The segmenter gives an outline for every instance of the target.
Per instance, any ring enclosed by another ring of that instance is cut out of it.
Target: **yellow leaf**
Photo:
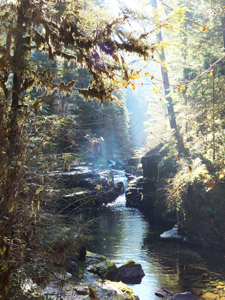
[[[156,94],[158,94],[158,91],[156,87],[153,87],[153,92]]]
[[[179,92],[183,92],[185,88],[185,86],[183,85],[179,85],[177,91]]]
[[[210,71],[210,76],[213,77],[213,71]]]
[[[134,75],[129,78],[131,79],[139,79],[140,77],[140,75]]]
[[[224,178],[225,175],[223,174],[221,174],[217,177],[220,179]]]
[[[169,72],[167,68],[165,71],[165,72]]]
[[[119,82],[119,83],[123,88],[124,83],[123,85],[123,82]]]
[[[203,32],[207,31],[207,28],[204,26],[202,29]]]
[[[40,200],[38,200],[37,208],[39,212],[40,206]]]
[[[36,190],[35,194],[38,195],[39,193],[43,191],[44,187],[45,186],[42,186]]]
[[[122,84],[126,87],[128,87],[130,83],[126,81]]]
[[[135,87],[132,83],[131,86],[134,91],[135,89]]]
[[[153,74],[151,77],[151,80],[155,79],[154,78]]]
[[[145,76],[148,76],[149,74],[149,72],[145,72]]]

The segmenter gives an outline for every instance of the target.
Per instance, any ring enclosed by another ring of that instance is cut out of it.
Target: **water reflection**
[[[96,221],[92,229],[94,233],[94,241],[91,251],[95,251],[108,257],[114,260],[118,266],[130,259],[134,260],[141,263],[146,275],[142,280],[141,284],[137,285],[130,285],[136,294],[141,300],[160,299],[154,295],[154,291],[164,288],[177,292],[191,291],[196,295],[198,299],[220,299],[225,300],[225,259],[223,253],[202,248],[192,247],[179,243],[166,241],[162,241],[158,238],[162,228],[154,228],[142,214],[137,209],[125,208],[125,195],[120,195],[115,202],[92,213],[96,217]]]

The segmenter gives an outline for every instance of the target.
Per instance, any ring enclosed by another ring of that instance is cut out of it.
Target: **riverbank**
[[[164,223],[172,228],[176,223],[178,227],[178,235],[184,236],[184,240],[193,245],[198,245],[225,251],[225,223],[223,213],[225,209],[225,203],[224,199],[225,191],[225,170],[221,165],[206,160],[200,156],[180,157],[172,144],[160,144],[145,154],[142,158],[143,175],[130,182],[126,195],[128,206],[138,208],[154,222],[159,224]]]
[[[74,299],[83,300],[101,300],[105,299],[118,300],[139,300],[138,296],[135,296],[131,288],[122,282],[114,281],[107,279],[114,275],[117,268],[113,262],[107,259],[104,256],[89,252],[88,251],[85,260],[79,267],[79,274],[80,280],[75,279],[72,274],[67,272],[63,274],[55,274],[54,278],[50,282],[46,288],[41,292],[42,296],[42,299],[57,299],[70,300]]]
[[[160,239],[160,234],[168,228],[163,225],[155,224],[140,211],[136,208],[126,206],[125,193],[118,196],[115,200],[98,206],[90,202],[89,209],[86,205],[80,210],[70,211],[59,218],[56,216],[53,227],[49,229],[46,241],[50,241],[51,246],[42,258],[37,256],[36,262],[37,268],[36,272],[26,277],[35,279],[40,286],[48,284],[41,300],[49,299],[61,294],[66,299],[98,299],[105,300],[110,294],[110,299],[126,299],[137,296],[141,300],[159,300],[155,292],[165,289],[179,294],[190,290],[198,299],[205,300],[213,299],[218,296],[222,298],[225,287],[225,276],[224,252],[214,252],[205,248],[191,247],[175,241],[169,241],[165,242]],[[141,264],[145,275],[139,284],[128,284],[128,289],[121,283],[112,282],[107,279],[87,271],[88,266],[82,260],[82,248],[83,244],[92,252],[99,253],[115,263],[116,267],[123,265],[128,260],[133,260]],[[124,171],[116,169],[113,179],[115,185],[119,182],[126,186],[127,177]],[[30,285],[30,292],[36,287]]]

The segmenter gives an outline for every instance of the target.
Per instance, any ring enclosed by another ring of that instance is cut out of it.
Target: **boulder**
[[[169,300],[196,300],[196,297],[190,292],[183,292],[185,293],[181,293],[175,294],[168,299]]]
[[[183,237],[185,236],[179,235],[178,231],[178,227],[176,224],[172,229],[165,232],[160,235],[160,238],[165,239],[169,239],[182,240],[186,239]]]
[[[154,294],[158,297],[164,298],[170,296],[174,295],[173,294],[173,292],[166,289],[163,289],[159,291],[154,292],[156,293]]]
[[[141,160],[143,169],[143,176],[146,178],[152,179],[156,181],[157,181],[158,173],[158,165],[160,161],[161,157],[160,154],[145,154],[147,155],[143,156]]]
[[[103,279],[114,280],[112,281],[117,281],[119,280],[118,273],[118,269],[114,263],[107,259],[105,259],[105,260],[97,264],[93,265],[91,265],[88,269],[89,272],[96,274]]]
[[[221,250],[225,250],[225,222],[224,218],[225,204],[224,198],[225,192],[225,182],[222,181],[215,184],[215,186],[207,188],[206,184],[200,181],[200,182],[196,180],[195,182],[189,184],[185,195],[183,195],[182,210],[179,211],[178,220],[179,227],[182,231],[187,232],[187,236],[190,243],[204,246]]]
[[[118,268],[120,281],[121,280],[124,283],[129,283],[136,284],[141,283],[142,278],[145,276],[144,272],[142,268],[141,264],[137,263],[132,260],[130,260],[128,261]]]
[[[140,189],[133,187],[129,187],[126,192],[126,206],[129,207],[133,207],[138,208],[140,207],[140,203],[142,200],[142,193]]]

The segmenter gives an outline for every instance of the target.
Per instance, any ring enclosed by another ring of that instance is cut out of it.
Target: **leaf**
[[[188,167],[189,169],[190,174],[192,171],[192,167],[191,166]]]
[[[167,183],[170,183],[171,181],[171,179],[169,179],[168,178]]]
[[[126,87],[128,87],[130,83],[126,81],[122,84]]]
[[[207,28],[204,26],[202,29],[203,32],[207,31]]]
[[[149,74],[149,72],[145,72],[145,76],[148,76]]]
[[[185,86],[183,85],[179,85],[177,91],[179,92],[183,92],[185,88]]]
[[[220,179],[224,178],[225,175],[223,174],[221,174],[217,177]]]
[[[213,71],[210,71],[210,76],[213,77],[215,77],[213,75]]]
[[[156,87],[153,87],[153,92],[156,94],[158,94],[158,91]]]
[[[138,79],[142,76],[138,75],[133,75],[135,76],[131,76],[130,79]]]
[[[167,69],[164,71],[168,73],[170,71]]]
[[[134,91],[135,89],[135,87],[132,83],[131,86]]]
[[[119,84],[123,87],[124,86],[123,82],[119,82]]]
[[[179,158],[179,157],[177,156],[175,157],[178,162]]]
[[[151,77],[151,80],[155,79],[154,78],[153,74]]]
[[[36,190],[35,194],[38,195],[44,188],[44,186],[42,186]]]

